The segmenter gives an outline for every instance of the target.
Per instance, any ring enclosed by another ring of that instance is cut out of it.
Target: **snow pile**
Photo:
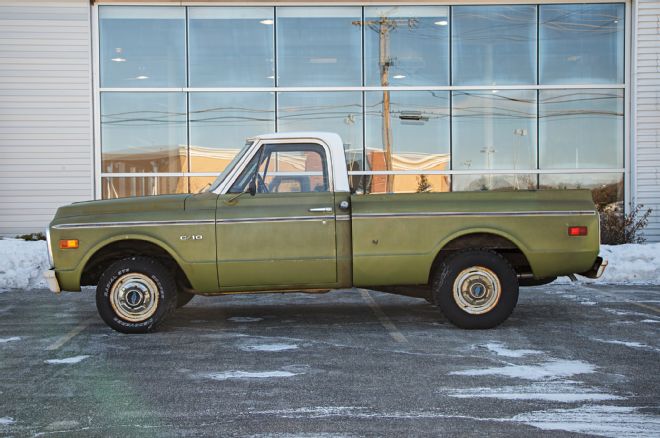
[[[2,239],[0,242],[0,291],[11,289],[21,289],[44,288],[48,287],[42,275],[43,271],[49,269],[46,241],[26,241],[18,239]]]
[[[600,256],[609,261],[609,263],[602,278],[595,281],[603,283],[622,284],[660,284],[660,243],[651,243],[649,244],[629,244],[612,246],[608,245],[601,245]]]

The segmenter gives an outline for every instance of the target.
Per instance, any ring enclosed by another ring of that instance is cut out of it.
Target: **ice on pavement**
[[[497,387],[464,388],[450,391],[449,396],[457,398],[490,398],[508,400],[535,400],[568,403],[591,401],[600,401],[619,400],[624,398],[616,395],[604,393],[592,388],[583,388],[579,382],[569,381],[551,381],[549,382],[537,382],[527,385],[521,385]]]
[[[635,437],[640,438],[654,438],[660,436],[660,417],[651,415],[640,414],[635,407],[630,407],[603,405],[584,405],[573,409],[554,409],[524,413],[514,416],[511,421],[524,423],[542,430],[555,430],[617,438]]]
[[[275,344],[265,344],[251,345],[247,345],[240,347],[242,350],[247,351],[276,352],[280,351],[293,350],[299,347],[295,344],[273,343]]]
[[[222,381],[232,379],[261,379],[274,378],[291,377],[300,374],[287,371],[273,371],[257,372],[235,371],[225,371],[227,372],[203,373],[198,375],[199,377]]]
[[[601,279],[591,280],[579,277],[581,281],[615,284],[660,284],[660,243],[650,243],[648,244],[632,244],[612,246],[605,245],[601,246],[601,255],[609,261],[609,265]],[[47,246],[45,241],[27,241],[6,238],[0,240],[0,291],[12,289],[22,289],[45,288],[46,283],[42,276],[42,272],[48,268]],[[242,321],[229,318],[235,322],[253,322],[245,319]]]
[[[511,357],[519,358],[528,355],[533,355],[542,353],[541,351],[535,350],[531,350],[521,349],[515,350],[509,349],[501,343],[489,343],[484,345],[484,347],[500,356]]]
[[[73,364],[78,363],[89,357],[89,355],[79,355],[81,356],[76,356],[67,358],[59,359],[55,359],[45,360],[45,363],[52,364]]]
[[[508,365],[501,367],[481,368],[450,372],[451,375],[482,376],[496,375],[529,380],[551,380],[581,374],[593,373],[595,370],[595,366],[586,362],[575,360],[554,359],[539,364],[525,365]]]
[[[241,323],[256,322],[264,320],[262,319],[264,318],[256,317],[232,317],[228,318],[228,320],[234,322]]]
[[[0,425],[10,425],[15,423],[15,420],[11,417],[0,417]]]
[[[13,336],[15,337],[4,338],[0,338],[0,344],[5,343],[22,340],[21,339],[21,337]]]

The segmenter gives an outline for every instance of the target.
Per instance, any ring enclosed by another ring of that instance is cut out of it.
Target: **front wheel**
[[[175,280],[171,273],[161,264],[156,260],[150,258],[137,256],[123,259],[114,263],[104,271],[99,281],[96,291],[96,302],[98,311],[102,319],[114,330],[124,333],[146,333],[152,331],[168,316],[173,312],[177,304],[177,289]]]
[[[486,329],[495,327],[505,321],[513,311],[517,303],[519,290],[519,286],[516,273],[507,260],[497,253],[486,250],[471,250],[456,253],[445,260],[436,271],[432,281],[432,291],[434,300],[446,317],[456,326],[467,329]]]

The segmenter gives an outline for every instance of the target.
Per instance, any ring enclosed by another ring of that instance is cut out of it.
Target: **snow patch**
[[[227,319],[230,321],[240,323],[245,323],[262,321],[263,319],[264,318],[256,317],[232,317]]]
[[[452,375],[479,376],[498,375],[529,380],[551,380],[581,374],[593,373],[596,367],[586,362],[574,360],[566,360],[556,359],[536,365],[509,365],[502,367],[485,368],[471,369],[451,372]]]
[[[274,344],[266,344],[252,345],[242,346],[241,349],[245,351],[252,351],[273,352],[292,350],[299,348],[296,344],[290,344],[276,343]]]
[[[15,337],[4,338],[0,338],[0,344],[5,343],[22,340],[21,339],[21,337],[13,336]]]
[[[0,239],[0,290],[46,288],[46,283],[42,276],[42,272],[48,269],[49,265],[47,251],[47,246],[45,241],[26,241],[18,239]]]
[[[647,323],[660,323],[660,320],[649,319],[645,319],[640,322]]]
[[[609,263],[603,275],[600,279],[588,279],[584,277],[578,277],[581,282],[589,283],[593,282],[615,284],[660,284],[660,243],[648,243],[644,244],[606,245],[601,245],[600,250],[600,256],[609,261]]]
[[[507,347],[500,343],[489,343],[484,345],[484,347],[500,356],[519,358],[524,356],[529,355],[541,354],[543,352],[536,350],[524,350],[526,349],[513,350],[506,348]]]
[[[590,388],[588,389],[583,388],[570,381],[548,382],[534,383],[530,385],[506,386],[499,388],[470,388],[454,390],[449,393],[450,397],[461,398],[491,398],[507,400],[537,400],[554,402],[569,403],[591,401],[598,401],[619,400],[624,398],[610,394],[598,392]]]
[[[300,374],[287,371],[273,371],[257,372],[235,371],[225,371],[227,372],[207,373],[199,374],[200,377],[221,381],[233,379],[265,379],[272,378],[291,377]]]
[[[15,423],[15,420],[11,417],[0,417],[0,425],[10,425]]]
[[[634,407],[585,405],[572,409],[555,409],[540,411],[535,411],[514,416],[511,421],[524,423],[542,430],[556,430],[618,438],[634,437],[641,438],[654,438],[660,436],[660,418],[656,416],[641,414]]]
[[[597,339],[593,339],[596,341],[604,343],[619,345],[623,345],[627,347],[634,348],[655,349],[647,344],[643,344],[638,342],[627,341],[611,340]]]
[[[89,355],[79,355],[81,356],[76,356],[67,358],[59,359],[55,359],[45,360],[45,363],[50,364],[73,364],[78,363],[89,357]]]

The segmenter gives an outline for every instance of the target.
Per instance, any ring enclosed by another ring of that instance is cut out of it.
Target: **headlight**
[[[50,230],[48,227],[46,230],[46,238],[48,250],[48,258],[50,267],[53,268],[54,266],[53,255],[51,243]]]

